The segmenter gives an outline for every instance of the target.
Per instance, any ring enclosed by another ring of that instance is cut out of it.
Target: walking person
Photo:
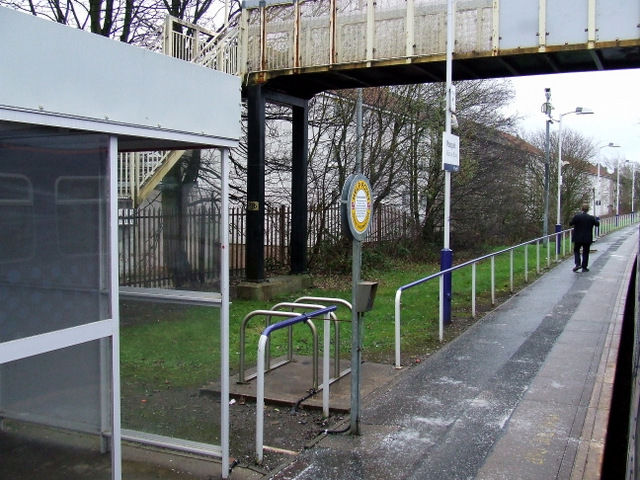
[[[584,272],[588,272],[589,256],[590,247],[593,242],[593,227],[599,226],[599,219],[587,213],[589,209],[589,204],[583,204],[581,208],[581,212],[575,215],[570,221],[569,225],[574,227],[573,230],[572,240],[574,244],[574,248],[575,266],[572,271],[577,272],[580,268]]]

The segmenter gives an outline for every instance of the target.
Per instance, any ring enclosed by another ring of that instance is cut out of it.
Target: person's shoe
[[[573,272],[577,272],[580,268],[581,270],[581,266],[580,265],[576,265],[573,269]]]
[[[585,267],[583,267],[582,270],[584,272],[588,272],[589,270],[589,268]]]

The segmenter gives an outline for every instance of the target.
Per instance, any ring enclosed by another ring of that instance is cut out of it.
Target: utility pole
[[[551,115],[553,108],[550,102],[551,94],[550,88],[545,88],[545,94],[546,102],[542,104],[542,108],[541,110],[543,114],[547,115],[545,145],[545,163],[544,186],[544,206],[543,229],[543,236],[548,235],[549,200],[550,164],[550,125],[553,121]],[[545,238],[545,243],[549,240]]]

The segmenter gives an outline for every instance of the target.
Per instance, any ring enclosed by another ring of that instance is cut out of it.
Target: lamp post
[[[548,233],[549,199],[549,175],[550,153],[550,137],[549,133],[550,125],[553,121],[551,115],[553,108],[552,104],[550,102],[551,95],[550,88],[545,88],[545,94],[546,102],[542,104],[541,110],[548,118],[546,122],[545,153],[544,189],[544,205],[543,228],[544,243],[546,244],[548,240],[546,236]]]
[[[560,250],[560,232],[562,231],[561,218],[561,197],[562,175],[562,143],[563,139],[562,134],[562,121],[564,116],[572,114],[582,115],[593,114],[595,111],[581,107],[576,107],[575,110],[560,114],[559,119],[559,128],[558,151],[558,170],[557,193],[557,220],[555,228],[555,231],[557,235],[556,242],[556,253],[559,254]]]

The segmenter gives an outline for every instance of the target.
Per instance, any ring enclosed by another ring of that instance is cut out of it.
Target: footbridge
[[[245,0],[240,13],[219,34],[168,16],[157,49],[169,55],[242,77],[243,93],[248,105],[247,260],[246,279],[254,281],[264,281],[264,245],[265,106],[267,102],[286,104],[292,108],[292,222],[303,227],[295,230],[290,241],[292,274],[306,271],[306,219],[307,103],[317,93],[328,90],[444,81],[447,31],[447,0]],[[463,80],[640,67],[640,3],[636,0],[509,0],[451,0],[454,12],[453,80]],[[142,162],[133,162],[123,169],[136,181],[137,202],[145,196],[181,156],[173,154],[158,160],[151,169]],[[139,167],[147,173],[136,173]]]
[[[219,35],[183,23],[180,29],[169,18],[164,37],[166,53],[241,76],[245,79],[244,85],[259,84],[303,98],[309,98],[323,90],[444,81],[447,25],[447,0],[352,0],[268,1],[245,0],[239,19]],[[554,73],[633,68],[640,66],[640,4],[635,0],[565,0],[561,2],[522,0],[451,0],[453,4],[455,37],[453,68],[454,80],[460,80]]]

